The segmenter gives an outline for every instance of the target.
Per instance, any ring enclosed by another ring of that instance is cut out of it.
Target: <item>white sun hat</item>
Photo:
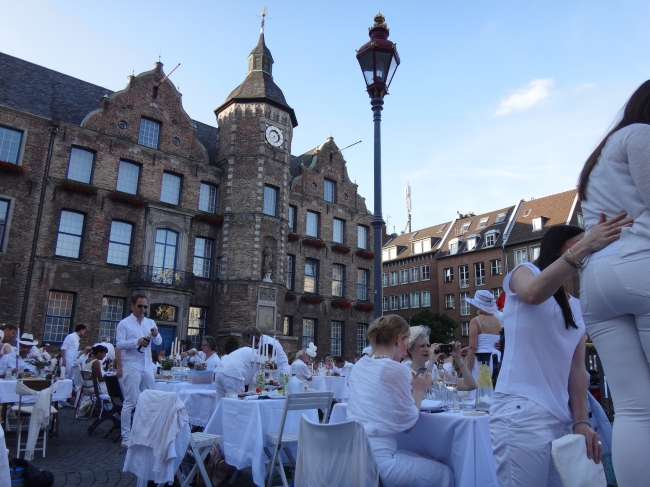
[[[20,344],[25,345],[35,346],[38,344],[38,340],[34,340],[33,335],[27,333],[23,333],[19,341]]]
[[[496,304],[496,301],[492,293],[486,290],[480,290],[475,292],[474,298],[467,298],[467,302],[484,311],[495,316],[498,312],[498,308]]]

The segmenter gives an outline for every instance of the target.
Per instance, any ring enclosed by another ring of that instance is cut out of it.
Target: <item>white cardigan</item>
[[[587,232],[598,223],[601,212],[610,218],[624,211],[635,220],[632,227],[622,229],[622,233],[618,245],[618,253],[622,257],[641,251],[650,249],[650,124],[633,124],[619,130],[610,136],[595,167],[590,174],[586,192],[587,200],[582,203],[585,225]]]

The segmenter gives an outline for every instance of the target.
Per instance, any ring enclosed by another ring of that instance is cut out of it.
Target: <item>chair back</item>
[[[379,483],[379,474],[377,464],[363,426],[358,421],[352,421],[334,424],[320,424],[311,422],[303,415],[301,419],[298,440],[298,453],[296,462],[295,481],[295,487],[304,487],[316,485],[352,485],[362,487],[376,487]],[[327,444],[327,448],[322,447]]]
[[[114,407],[118,410],[121,411],[123,405],[124,399],[121,388],[119,383],[119,379],[114,375],[108,375],[104,377],[107,390],[108,394],[110,397]]]
[[[322,422],[327,423],[329,419],[329,414],[333,397],[333,391],[325,392],[288,393],[286,399],[278,432],[280,439],[282,436],[288,411],[317,409],[323,410],[324,414]]]

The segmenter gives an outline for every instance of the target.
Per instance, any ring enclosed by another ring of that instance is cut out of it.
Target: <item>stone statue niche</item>
[[[273,252],[269,247],[265,247],[263,254],[263,266],[262,264],[263,277],[262,282],[272,283],[271,277],[273,262]]]

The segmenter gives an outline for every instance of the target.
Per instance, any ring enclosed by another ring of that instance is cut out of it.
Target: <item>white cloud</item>
[[[554,84],[553,78],[541,79],[532,80],[529,84],[513,93],[500,101],[497,111],[491,116],[495,117],[504,116],[512,112],[516,112],[525,111],[549,96],[550,91]]]

